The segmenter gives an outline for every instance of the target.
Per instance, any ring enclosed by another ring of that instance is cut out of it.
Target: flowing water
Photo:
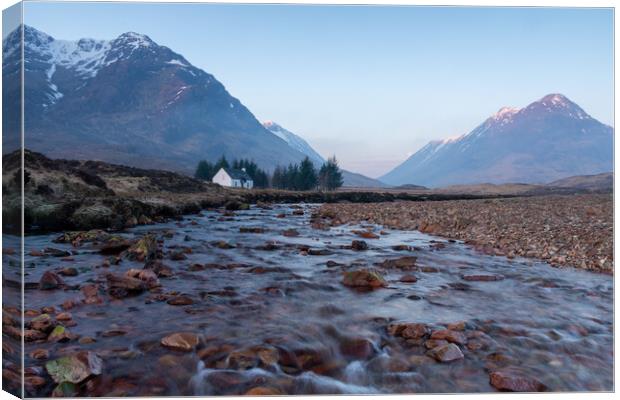
[[[74,336],[95,338],[95,342],[26,343],[26,366],[42,376],[44,361],[27,356],[35,349],[49,349],[51,359],[80,350],[96,351],[104,361],[103,373],[80,386],[80,394],[92,396],[173,395],[213,395],[242,394],[255,387],[269,388],[271,394],[341,393],[486,392],[497,390],[489,382],[489,371],[515,366],[553,391],[613,391],[613,277],[570,269],[555,269],[543,263],[483,255],[458,242],[452,242],[416,232],[350,225],[323,230],[311,227],[310,216],[316,205],[302,205],[304,215],[292,215],[292,206],[282,205],[267,209],[254,208],[227,216],[221,211],[209,211],[169,223],[136,227],[121,234],[129,239],[153,232],[160,240],[164,263],[175,272],[171,278],[160,278],[161,289],[117,300],[105,294],[105,275],[143,267],[144,263],[125,259],[118,265],[103,266],[105,258],[88,242],[79,247],[51,242],[58,235],[40,235],[26,237],[26,282],[37,283],[44,271],[73,266],[81,273],[75,277],[63,277],[68,288],[55,290],[25,289],[26,310],[54,306],[59,313],[63,303],[73,298],[78,305],[69,310],[76,325],[68,328]],[[389,335],[387,328],[393,322],[423,322],[433,331],[459,321],[468,342],[459,345],[465,358],[443,364],[427,356],[424,342]],[[373,268],[384,276],[388,287],[371,290],[356,290],[341,284],[344,271]],[[174,332],[193,332],[200,336],[200,344],[191,352],[179,352],[161,346],[160,339]],[[79,286],[97,282],[102,288],[103,304],[79,304],[83,298]],[[381,233],[379,239],[364,239],[370,248],[359,252],[346,247],[359,238],[353,231],[363,229]],[[375,264],[405,256],[417,256],[416,266],[407,270],[383,267]],[[32,257],[28,252],[51,247],[72,252],[72,262],[55,257]],[[19,267],[10,255],[3,255],[5,278],[19,280]],[[194,304],[175,306],[162,301],[173,295],[186,295]],[[50,381],[31,390],[30,395],[49,396],[55,385]],[[468,281],[463,275],[503,275],[498,281]],[[4,235],[4,246],[18,248],[19,238]],[[171,260],[170,253],[186,248],[186,260]],[[261,227],[264,233],[240,233],[240,228]],[[403,275],[415,275],[416,283],[400,282]],[[299,237],[283,236],[283,230],[297,229]],[[236,246],[223,249],[213,244],[221,240]],[[17,298],[20,290],[5,286],[4,290]],[[392,248],[401,243],[412,247],[401,252]]]

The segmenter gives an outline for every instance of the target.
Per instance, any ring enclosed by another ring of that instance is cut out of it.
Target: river
[[[238,395],[258,386],[265,394],[398,393],[494,392],[489,373],[507,369],[535,379],[551,391],[613,391],[613,277],[569,268],[558,269],[541,262],[483,255],[463,244],[411,231],[397,231],[375,226],[348,225],[329,229],[314,229],[309,219],[317,205],[277,205],[270,209],[255,208],[226,214],[216,209],[163,224],[140,226],[121,233],[127,240],[151,233],[159,239],[164,263],[174,275],[160,278],[161,287],[132,296],[115,298],[105,293],[106,275],[143,267],[145,263],[124,258],[118,265],[103,263],[109,256],[102,255],[91,242],[77,247],[52,242],[58,234],[27,236],[25,243],[26,310],[54,306],[56,314],[63,312],[62,304],[74,299],[69,326],[73,339],[65,342],[26,342],[26,366],[47,380],[28,391],[30,396],[49,396],[55,386],[44,370],[45,360],[28,356],[36,349],[49,350],[49,360],[80,350],[96,351],[103,360],[103,373],[79,385],[79,394],[91,396]],[[440,362],[426,354],[434,343],[428,341],[429,333],[447,328],[460,333],[455,342],[464,357],[450,362]],[[367,291],[343,285],[343,272],[373,268],[383,276],[388,286]],[[161,346],[161,338],[176,332],[191,332],[199,336],[199,344],[186,353]],[[73,266],[79,273],[75,276],[63,276],[65,289],[41,290],[35,287],[44,272]],[[409,339],[390,330],[397,323],[423,323],[428,330],[423,339]],[[89,284],[99,285],[102,304],[83,304],[82,287]],[[19,280],[19,264],[12,255],[3,254],[4,278]],[[69,258],[29,255],[49,247],[73,253]],[[19,289],[4,285],[5,305],[18,305]],[[414,266],[383,262],[411,256],[417,257]],[[19,238],[4,234],[4,247],[19,248]],[[367,250],[349,249],[353,240],[365,240]],[[358,231],[373,231],[379,238],[360,239]],[[179,297],[192,300],[173,306],[166,300]]]

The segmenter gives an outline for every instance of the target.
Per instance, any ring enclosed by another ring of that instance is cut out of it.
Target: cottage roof
[[[228,175],[233,179],[244,180],[249,181],[253,179],[244,171],[236,169],[228,168],[223,168]]]

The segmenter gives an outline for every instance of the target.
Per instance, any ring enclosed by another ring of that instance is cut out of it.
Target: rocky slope
[[[504,107],[469,133],[456,138],[430,142],[400,165],[380,179],[386,183],[395,185],[411,183],[434,187],[457,184],[518,182],[523,183],[544,183],[570,176],[604,173],[613,170],[613,128],[603,124],[590,116],[584,110],[561,94],[550,94],[522,109]]]

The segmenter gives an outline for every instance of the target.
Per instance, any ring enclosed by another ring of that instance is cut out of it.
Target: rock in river
[[[504,276],[500,275],[490,275],[478,274],[474,274],[472,275],[464,275],[462,278],[467,281],[480,281],[484,282],[495,281],[499,281],[504,279]]]
[[[46,271],[42,276],[39,282],[39,289],[44,290],[50,290],[58,288],[63,285],[62,279],[55,273],[51,271]]]
[[[73,383],[77,383],[81,382],[92,375],[100,375],[102,371],[102,359],[93,352],[86,351],[82,351],[75,354],[47,362],[45,366],[52,379],[57,383],[68,382]]]
[[[169,335],[161,339],[162,346],[176,350],[185,351],[190,351],[196,347],[199,343],[199,339],[197,335],[193,333],[185,332],[180,332]]]
[[[436,347],[429,351],[428,354],[432,357],[441,362],[449,362],[457,360],[464,358],[464,357],[459,347],[454,344],[450,343],[448,344]]]
[[[374,289],[375,288],[386,287],[387,284],[383,277],[378,273],[374,271],[366,270],[359,270],[357,271],[349,271],[344,273],[342,282],[345,286],[354,287],[370,288]]]
[[[536,379],[526,375],[523,371],[513,368],[506,368],[501,370],[490,372],[490,384],[497,389],[502,391],[525,392],[535,392],[546,391],[546,386]]]
[[[366,242],[362,240],[353,240],[351,246],[352,249],[358,251],[363,251],[368,249],[368,246]]]

